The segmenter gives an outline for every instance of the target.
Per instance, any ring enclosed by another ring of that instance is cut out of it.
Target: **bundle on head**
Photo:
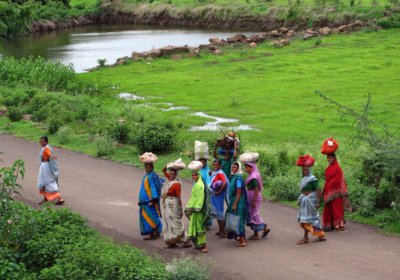
[[[237,133],[228,132],[230,133],[224,133],[221,128],[221,132],[223,133],[224,137],[216,140],[216,146],[221,148],[224,150],[233,150],[235,146],[235,141],[237,142],[237,146],[239,149],[239,145],[240,141],[236,136]]]

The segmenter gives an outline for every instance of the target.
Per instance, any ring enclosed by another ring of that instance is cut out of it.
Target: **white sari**
[[[181,180],[178,171],[174,180],[170,181],[163,196],[163,217],[164,239],[166,244],[170,246],[177,243],[187,242],[187,232],[185,231],[185,227],[179,214],[179,207],[178,198],[169,196],[167,194],[169,190],[173,185],[177,183],[181,185]]]

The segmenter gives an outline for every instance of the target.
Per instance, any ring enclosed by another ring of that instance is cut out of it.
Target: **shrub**
[[[190,256],[184,256],[182,253],[182,257],[178,258],[174,257],[171,263],[168,264],[167,269],[171,274],[171,278],[175,280],[203,280],[212,279],[212,274],[215,269],[215,262],[210,259],[206,260],[202,258],[196,258],[194,259]]]
[[[100,157],[105,156],[107,156],[114,153],[115,149],[115,143],[113,139],[111,137],[107,136],[101,137],[102,136],[97,136],[95,140],[96,151],[96,155]]]
[[[98,59],[97,61],[100,67],[104,66],[107,61],[107,59]]]
[[[43,95],[36,95],[31,98],[29,104],[30,102],[30,106],[32,109],[32,111],[37,111],[39,110],[47,104],[50,100],[49,96]]]
[[[381,19],[377,21],[377,25],[378,25],[385,29],[392,28],[392,22],[388,19]]]
[[[22,113],[23,113],[21,108],[13,107],[9,107],[7,112],[7,116],[10,120],[14,122],[14,121],[18,121],[22,119]]]
[[[38,122],[45,121],[47,119],[48,115],[48,109],[46,107],[42,107],[40,110],[36,111],[34,111],[32,116],[32,120]]]
[[[141,125],[134,137],[134,142],[138,149],[142,152],[166,152],[172,148],[175,142],[176,138],[176,130],[175,126],[172,122],[156,121],[155,121]]]
[[[297,199],[301,192],[299,185],[301,181],[301,174],[300,170],[293,169],[289,169],[287,173],[283,173],[269,179],[269,183],[272,187],[271,194],[277,199],[284,199],[290,201],[294,201]]]
[[[50,134],[55,134],[59,129],[62,125],[62,120],[58,118],[54,117],[53,116],[49,122],[49,125],[48,130]]]
[[[119,143],[120,143],[124,144],[128,142],[129,138],[130,129],[128,125],[125,123],[117,123],[117,124],[111,127],[108,132],[108,135],[113,139]]]
[[[77,110],[75,114],[75,118],[78,120],[86,121],[89,116],[89,109],[87,105],[82,106],[79,110]]]
[[[61,126],[63,127],[59,128],[58,134],[59,136],[59,140],[61,144],[69,143],[72,140],[73,132],[69,127],[70,126]]]

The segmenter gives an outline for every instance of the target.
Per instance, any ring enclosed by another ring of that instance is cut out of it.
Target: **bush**
[[[61,126],[63,127],[59,128],[58,134],[59,136],[59,140],[61,144],[69,143],[72,140],[73,132],[69,127],[70,126]]]
[[[98,59],[97,61],[100,67],[104,66],[107,61],[107,59]]]
[[[173,146],[175,142],[176,138],[176,128],[172,122],[155,121],[153,122],[147,123],[141,126],[134,137],[134,142],[138,149],[142,152],[161,152],[161,153],[169,151]]]
[[[8,96],[2,99],[2,104],[6,106],[7,107],[11,107],[18,106],[20,101],[19,102],[19,97],[17,95],[13,94],[14,95]]]
[[[7,111],[7,116],[10,120],[14,122],[14,121],[18,121],[22,119],[22,115],[23,113],[21,108],[13,107],[9,107]]]
[[[301,191],[299,186],[301,181],[301,171],[298,169],[293,169],[293,168],[284,173],[280,174],[274,177],[269,179],[269,183],[272,188],[271,194],[277,199],[284,199],[289,201],[293,201],[297,200],[298,196],[300,195]]]
[[[167,270],[171,273],[171,278],[175,280],[203,280],[212,279],[212,274],[215,269],[215,262],[209,258],[207,261],[202,258],[198,258],[192,259],[192,256],[183,256],[179,259],[175,257],[174,258],[171,263],[167,266]]]
[[[96,155],[100,157],[105,156],[107,156],[114,153],[115,149],[115,143],[113,139],[111,137],[107,136],[101,137],[102,136],[97,136],[95,140],[96,151]]]
[[[59,129],[62,125],[62,120],[58,118],[52,117],[50,121],[49,120],[49,125],[48,130],[50,134],[55,134]]]
[[[127,143],[130,137],[128,136],[130,132],[130,129],[126,123],[117,123],[117,124],[113,126],[109,129],[108,134],[111,138],[118,142],[118,143],[125,144]]]
[[[48,109],[45,107],[44,107],[37,111],[34,111],[32,116],[32,120],[38,122],[45,121],[47,119],[48,115]]]
[[[87,105],[82,106],[79,110],[77,110],[75,114],[75,118],[78,120],[86,121],[88,119],[89,115],[89,109]]]
[[[377,25],[378,25],[385,29],[392,28],[392,24],[391,20],[387,19],[381,19],[377,21]]]

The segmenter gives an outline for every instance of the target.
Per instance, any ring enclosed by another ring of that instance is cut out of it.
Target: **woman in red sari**
[[[326,177],[325,186],[323,192],[324,202],[325,206],[323,212],[323,224],[322,222],[323,231],[343,231],[345,222],[344,213],[343,203],[345,204],[349,212],[351,212],[351,206],[350,208],[349,197],[346,182],[342,171],[337,161],[336,157],[334,153],[327,155],[327,159],[329,164],[325,172],[325,179]]]

